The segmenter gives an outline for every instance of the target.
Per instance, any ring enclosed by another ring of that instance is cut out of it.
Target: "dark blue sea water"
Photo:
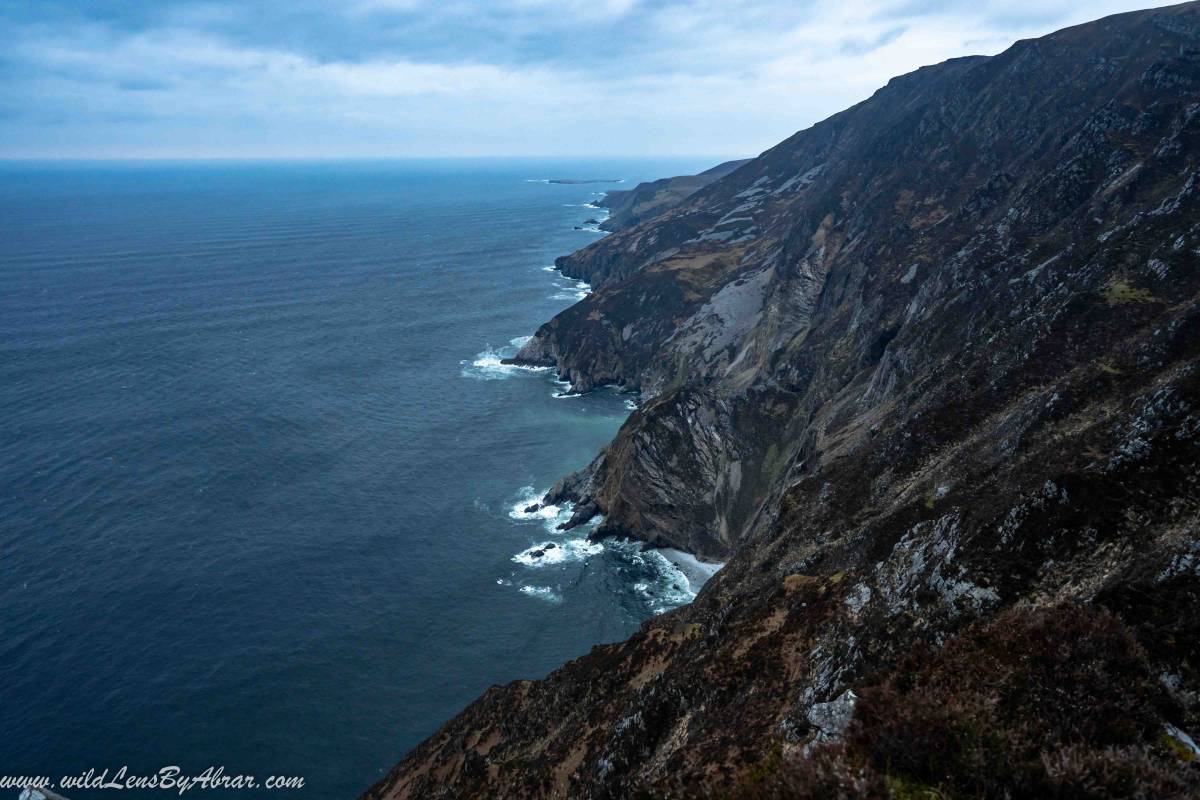
[[[0,774],[62,775],[127,766],[140,775],[174,764],[191,774],[219,764],[229,773],[304,775],[305,790],[244,796],[352,797],[490,684],[545,673],[596,643],[625,637],[650,615],[688,599],[687,585],[661,556],[618,543],[590,546],[579,533],[552,534],[553,516],[515,513],[562,474],[585,464],[628,415],[628,398],[609,392],[562,398],[551,374],[498,367],[497,358],[585,289],[544,268],[600,234],[574,229],[598,212],[585,206],[605,185],[532,182],[550,177],[648,179],[708,167],[713,159],[630,163],[503,162],[22,164],[0,165]],[[527,550],[546,541],[557,545],[539,560]],[[72,799],[116,794],[75,791]]]

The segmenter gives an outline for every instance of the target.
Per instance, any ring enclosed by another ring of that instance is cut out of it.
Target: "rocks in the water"
[[[569,520],[556,526],[560,530],[567,530],[586,523],[600,513],[599,507],[595,500],[588,498],[577,504]]]
[[[537,502],[523,508],[523,513],[530,514],[535,513],[542,507]]]
[[[545,556],[547,552],[555,549],[559,546],[552,542],[549,542],[536,549],[529,551],[528,556],[532,559],[539,559]]]

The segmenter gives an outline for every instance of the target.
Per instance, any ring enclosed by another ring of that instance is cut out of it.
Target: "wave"
[[[575,538],[559,542],[549,541],[536,544],[513,556],[511,560],[528,567],[537,568],[585,560],[604,551],[605,547],[602,543],[592,542],[585,538]]]
[[[561,595],[554,591],[551,587],[543,586],[526,585],[521,587],[519,591],[525,595],[553,603],[559,603],[562,599]]]
[[[580,398],[583,394],[572,391],[572,384],[568,381],[555,379],[551,382],[560,388],[550,394],[557,399]]]
[[[545,491],[537,491],[531,486],[526,486],[521,488],[517,501],[511,506],[508,516],[514,520],[523,521],[542,521],[551,534],[561,533],[557,526],[568,521],[573,513],[573,509],[569,503],[562,506],[551,504],[542,504],[541,500],[545,496]],[[534,506],[538,507],[532,511],[525,510]]]
[[[463,377],[485,380],[501,380],[526,372],[538,373],[551,371],[551,367],[513,364],[503,364],[503,359],[512,358],[523,345],[533,337],[528,336],[512,338],[509,345],[499,348],[492,348],[490,344],[472,360],[464,360],[460,362],[463,366],[462,373]]]
[[[596,518],[573,530],[577,537],[558,541],[544,541],[533,545],[513,556],[511,560],[529,567],[540,567],[581,561],[604,551],[604,545],[577,536],[579,531],[587,532],[592,531],[601,519]],[[546,491],[539,491],[530,486],[524,486],[519,490],[516,502],[511,506],[508,517],[523,522],[540,522],[549,534],[562,537],[564,533],[558,526],[570,520],[574,510],[573,503],[553,504],[540,503]]]
[[[520,522],[541,523],[549,533],[559,538],[538,542],[511,557],[511,561],[533,570],[583,562],[602,554],[617,571],[627,592],[652,614],[657,615],[691,602],[705,582],[723,566],[700,561],[690,554],[675,550],[647,548],[641,541],[609,539],[599,543],[575,532],[591,532],[603,518],[598,517],[574,530],[572,538],[564,538],[558,525],[569,520],[574,510],[572,504],[543,504],[539,502],[545,493],[525,485],[519,492],[507,516]],[[561,594],[545,586],[521,586],[522,593],[552,602],[561,602]],[[504,580],[502,585],[513,585]]]
[[[558,300],[566,300],[577,301],[587,298],[592,292],[592,286],[586,281],[567,278],[563,278],[564,283],[558,284],[556,293],[551,295],[551,299]]]
[[[631,591],[655,616],[691,602],[695,598],[699,586],[692,583],[684,572],[658,550],[648,549],[640,542],[630,541],[620,541],[612,544],[610,551],[620,559]]]

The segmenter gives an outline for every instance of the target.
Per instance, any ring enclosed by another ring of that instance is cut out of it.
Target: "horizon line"
[[[184,155],[178,156],[134,155],[112,156],[69,156],[57,155],[35,156],[16,156],[0,155],[0,163],[57,162],[178,162],[182,161],[199,162],[267,161],[285,162],[304,161],[440,161],[567,159],[593,160],[602,159],[636,159],[643,160],[673,158],[706,158],[737,159],[757,157],[760,153],[749,155],[700,152],[696,153],[646,154],[612,153],[590,154],[556,154],[534,155],[527,154],[433,155],[291,155],[281,156],[259,155]]]

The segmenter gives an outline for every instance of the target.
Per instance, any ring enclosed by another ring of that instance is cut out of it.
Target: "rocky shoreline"
[[[649,621],[629,641],[598,646],[544,679],[495,687],[410,754],[364,798],[539,797],[1194,797],[1200,788],[1194,740],[1200,721],[1200,201],[1200,5],[1188,4],[1115,16],[1016,45],[997,56],[956,59],[895,78],[867,100],[800,133],[667,206],[556,262],[563,274],[591,283],[594,292],[541,327],[513,360],[553,368],[578,393],[609,385],[640,393],[641,405],[588,467],[559,481],[544,501],[576,503],[571,525],[604,514],[594,536],[624,536],[724,563],[690,605]]]

